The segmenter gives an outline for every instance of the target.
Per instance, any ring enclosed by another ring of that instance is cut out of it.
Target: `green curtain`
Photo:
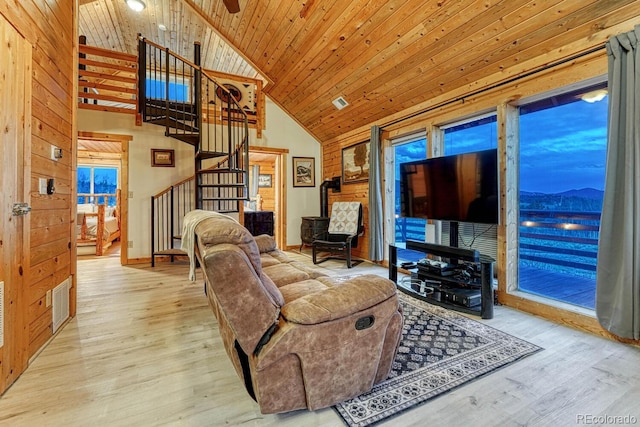
[[[640,56],[638,52],[638,40],[640,36],[640,24],[632,31],[612,37],[606,44],[608,57],[609,119],[605,188],[600,230],[596,284],[596,315],[601,325],[610,332],[623,338],[640,339]]]
[[[382,261],[384,258],[384,245],[382,195],[382,159],[381,129],[377,126],[371,127],[370,150],[369,173],[369,258],[373,261]]]

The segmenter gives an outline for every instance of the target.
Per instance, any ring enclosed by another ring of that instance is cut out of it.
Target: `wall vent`
[[[57,330],[69,316],[69,294],[71,282],[71,277],[70,277],[53,289],[52,303],[53,307],[53,333],[55,334]]]
[[[4,344],[4,281],[0,282],[0,348],[2,348]]]
[[[339,110],[343,109],[344,108],[350,104],[341,96],[332,101],[333,105]]]

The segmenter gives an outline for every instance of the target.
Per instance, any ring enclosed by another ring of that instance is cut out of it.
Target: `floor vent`
[[[53,307],[53,333],[56,333],[57,330],[69,316],[69,294],[71,281],[70,277],[53,289],[52,303]]]
[[[4,344],[4,282],[0,282],[0,348],[2,348]]]

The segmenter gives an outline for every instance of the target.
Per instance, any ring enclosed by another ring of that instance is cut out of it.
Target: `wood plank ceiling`
[[[576,42],[583,50],[594,46],[589,41],[594,34],[639,17],[640,0],[457,0],[362,0],[340,1],[300,0],[240,0],[240,13],[230,15],[221,0],[146,0],[147,8],[139,14],[130,11],[122,0],[80,0],[80,34],[87,35],[87,44],[135,54],[137,33],[188,58],[193,58],[193,41],[201,41],[203,62],[205,68],[267,80],[265,92],[319,140],[323,142],[391,115],[409,110],[414,106],[450,91],[459,90],[488,76],[503,72],[526,61]],[[336,110],[331,101],[342,95],[350,105],[342,111]],[[167,30],[157,28],[161,23]]]

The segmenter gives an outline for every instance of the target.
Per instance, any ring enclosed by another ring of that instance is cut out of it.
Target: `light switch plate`
[[[45,178],[39,178],[38,185],[39,183],[39,194],[43,194],[46,195],[47,193],[47,179]]]

